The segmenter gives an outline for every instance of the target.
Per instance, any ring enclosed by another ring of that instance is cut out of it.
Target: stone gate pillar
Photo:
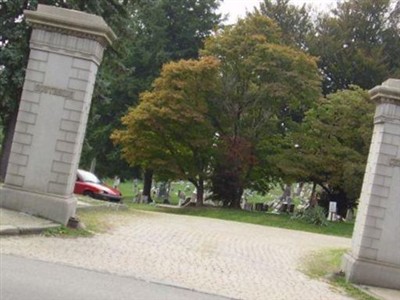
[[[352,242],[352,251],[344,257],[343,267],[347,279],[352,282],[362,284],[389,288],[400,289],[400,79],[389,79],[380,86],[376,87],[370,91],[371,98],[377,103],[375,118],[375,123],[363,185]]]
[[[69,218],[75,215],[76,201],[73,190],[84,137],[97,70],[102,58],[104,48],[115,39],[115,35],[101,17],[77,11],[43,5],[39,5],[37,11],[24,11],[26,19],[33,28],[30,43],[30,53],[8,167],[4,185],[0,192],[0,206],[50,219],[65,224]]]

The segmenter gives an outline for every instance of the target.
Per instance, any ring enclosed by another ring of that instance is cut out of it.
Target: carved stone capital
[[[53,31],[85,38],[95,40],[99,42],[104,46],[111,45],[116,38],[115,34],[112,30],[101,17],[74,10],[68,10],[56,7],[39,4],[37,10],[38,11],[25,10],[24,14],[28,23],[34,28],[43,29],[49,31]]]
[[[369,91],[372,100],[374,100],[377,104],[384,103],[389,103],[393,104],[400,105],[400,79],[395,79],[391,78],[382,83],[382,85],[374,87],[374,88]]]

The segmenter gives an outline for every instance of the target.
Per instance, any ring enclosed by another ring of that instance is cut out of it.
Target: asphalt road
[[[4,254],[0,256],[0,299],[5,300],[79,300],[83,299],[88,300],[109,300],[114,299],[123,300],[127,299],[148,300],[165,300],[169,299],[178,300],[182,299],[199,300],[222,300],[227,298],[195,292],[190,290],[148,282],[129,277],[124,277],[107,273],[103,273],[57,264],[13,256]]]

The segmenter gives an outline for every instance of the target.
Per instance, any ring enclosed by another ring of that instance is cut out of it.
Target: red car
[[[74,189],[74,193],[89,196],[96,199],[118,202],[121,200],[122,195],[120,191],[114,188],[110,187],[106,185],[102,182],[93,174],[89,172],[82,170],[77,170],[77,178]]]

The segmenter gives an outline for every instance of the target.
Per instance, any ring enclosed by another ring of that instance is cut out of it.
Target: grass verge
[[[277,214],[258,212],[251,212],[240,210],[228,209],[224,208],[206,207],[198,208],[194,207],[190,207],[178,209],[170,208],[162,208],[144,204],[127,203],[129,208],[143,210],[167,213],[213,218],[247,223],[289,229],[336,236],[347,237],[351,237],[352,235],[354,224],[352,223],[338,222],[328,222],[328,226],[318,226],[310,224],[303,220],[297,219],[292,219],[291,215],[285,214],[277,215]]]
[[[378,299],[369,295],[345,280],[343,273],[340,272],[340,268],[341,260],[347,249],[330,249],[312,253],[311,255],[304,258],[304,263],[300,270],[310,277],[316,279],[321,279],[326,280],[336,288],[345,293],[349,296],[357,300],[376,300]]]
[[[67,238],[86,237],[90,237],[97,233],[103,233],[109,231],[115,227],[116,221],[129,213],[125,211],[118,211],[110,209],[111,210],[96,210],[80,211],[76,214],[81,223],[82,228],[73,229],[63,225],[58,228],[54,228],[46,230],[43,233],[44,236],[51,237],[63,237]]]
[[[87,237],[92,236],[91,232],[83,228],[74,229],[63,225],[61,225],[61,226],[57,228],[53,228],[45,230],[42,234],[47,237],[69,237],[73,238],[76,237]]]
[[[351,237],[353,230],[353,224],[341,222],[328,222],[328,226],[318,226],[308,223],[304,220],[300,219],[292,219],[291,215],[285,214],[280,215],[262,212],[251,212],[240,210],[212,207],[204,207],[200,208],[192,207],[176,209],[172,208],[164,208],[143,204],[127,203],[128,210],[117,210],[113,209],[99,210],[79,211],[77,216],[85,226],[79,229],[73,229],[63,226],[57,229],[52,229],[43,233],[47,236],[78,237],[87,237],[97,233],[106,232],[119,224],[124,217],[130,217],[140,210],[183,215],[204,217],[254,224],[258,225],[282,228],[343,237]]]

